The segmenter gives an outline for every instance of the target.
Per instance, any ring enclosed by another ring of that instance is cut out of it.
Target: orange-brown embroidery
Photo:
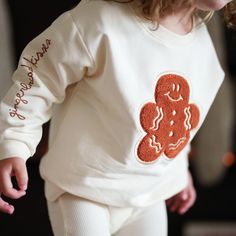
[[[25,67],[26,70],[27,68],[27,81],[25,82],[20,83],[20,87],[18,91],[15,96],[16,96],[13,107],[9,109],[9,113],[11,117],[15,117],[21,120],[25,120],[26,119],[25,116],[24,116],[18,112],[19,105],[23,103],[24,104],[28,104],[28,100],[24,98],[25,96],[26,91],[31,89],[34,83],[34,69],[33,67],[37,68],[38,63],[44,56],[48,51],[49,48],[51,44],[51,40],[47,39],[46,38],[45,43],[43,43],[41,47],[41,51],[37,51],[33,57],[32,55],[30,59],[25,57],[23,57],[23,60],[27,61],[29,64],[20,64],[21,67]]]
[[[155,90],[155,99],[156,103],[146,103],[142,108],[140,114],[140,119],[141,125],[145,132],[147,133],[140,142],[137,149],[138,158],[143,162],[149,163],[155,161],[163,153],[169,158],[173,158],[185,147],[189,140],[191,130],[196,127],[199,121],[200,113],[198,107],[194,104],[189,104],[190,89],[187,81],[179,75],[173,74],[166,74],[161,76],[157,83]]]

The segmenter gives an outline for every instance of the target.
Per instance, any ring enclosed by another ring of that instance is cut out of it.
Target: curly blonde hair
[[[224,15],[225,21],[229,28],[236,28],[236,2],[235,0],[226,5],[226,7],[224,9]]]
[[[152,20],[150,21],[155,22],[158,24],[159,20],[164,17],[171,13],[176,9],[181,6],[181,8],[183,7],[186,9],[194,9],[194,1],[196,0],[106,0],[109,1],[113,1],[123,3],[135,3],[136,5],[140,10],[141,15],[147,19]],[[233,1],[229,3],[225,6],[223,10],[224,12],[224,18],[226,23],[228,27],[232,28],[236,28],[236,0],[233,0]],[[204,21],[205,21],[209,20],[213,14],[213,12],[208,12],[205,14]],[[198,15],[202,12],[199,10],[195,10],[191,13],[194,15]]]

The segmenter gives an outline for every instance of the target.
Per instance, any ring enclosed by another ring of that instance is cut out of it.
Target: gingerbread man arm
[[[164,117],[163,108],[158,106],[154,103],[147,103],[142,107],[140,115],[140,119],[142,127],[146,132],[154,132],[158,130],[160,126],[160,122],[162,121]]]
[[[185,118],[184,125],[186,129],[186,130],[190,130],[196,127],[199,121],[200,117],[200,112],[198,108],[195,104],[189,104],[184,110]]]

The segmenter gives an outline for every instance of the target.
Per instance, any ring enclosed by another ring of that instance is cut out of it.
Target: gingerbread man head
[[[189,99],[189,94],[190,92],[188,84],[186,80],[182,77],[178,75],[174,74],[167,74],[162,76],[161,76],[156,86],[155,93],[155,99],[157,104],[161,106],[168,104],[172,104],[174,105],[178,103],[178,107],[181,103],[183,105],[188,103]]]

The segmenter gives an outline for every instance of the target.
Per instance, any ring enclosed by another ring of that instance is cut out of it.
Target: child
[[[41,136],[41,125],[51,119],[49,150],[40,165],[40,172],[45,181],[45,188],[50,218],[55,236],[69,235],[74,236],[106,236],[111,235],[120,236],[129,235],[162,236],[167,235],[167,227],[165,199],[172,210],[183,214],[194,203],[195,193],[188,167],[187,157],[189,150],[189,143],[202,123],[221,83],[224,76],[205,26],[198,16],[198,10],[211,11],[220,9],[232,1],[222,0],[131,1],[125,2],[95,0],[82,0],[80,4],[72,10],[63,14],[49,28],[30,43],[23,52],[17,69],[13,77],[15,82],[1,103],[0,191],[3,195],[16,199],[25,195],[27,187],[27,173],[25,162],[34,153]],[[14,212],[14,207],[0,199],[0,210],[10,214]],[[12,174],[16,177],[19,189],[13,189],[11,181]]]

